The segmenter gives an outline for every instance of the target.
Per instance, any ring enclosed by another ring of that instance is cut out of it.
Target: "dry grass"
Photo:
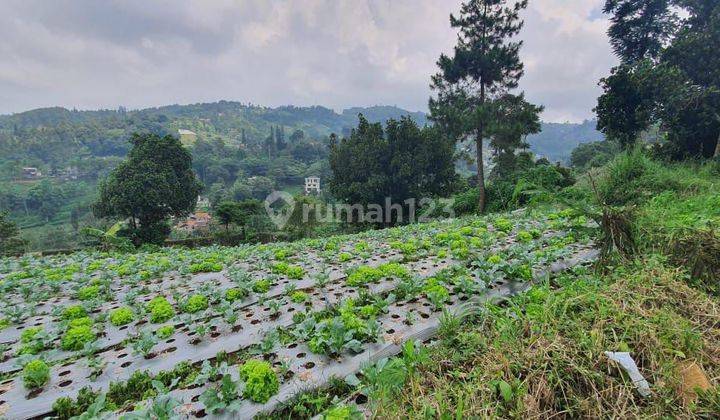
[[[717,390],[709,396],[716,399],[714,407],[706,402],[689,406],[684,405],[677,366],[685,360],[696,361],[704,370],[713,386],[720,382],[720,307],[714,298],[687,286],[684,272],[666,267],[657,259],[650,259],[632,266],[613,270],[611,275],[600,280],[592,274],[572,275],[556,279],[559,289],[549,286],[537,288],[504,308],[494,307],[489,314],[477,322],[467,325],[452,338],[445,340],[431,352],[433,357],[395,398],[375,403],[376,418],[605,418],[712,417],[718,415]],[[651,384],[653,396],[647,399],[639,397],[632,385],[603,355],[606,350],[631,352],[641,371]],[[496,383],[503,381],[512,387],[512,399],[502,399]]]

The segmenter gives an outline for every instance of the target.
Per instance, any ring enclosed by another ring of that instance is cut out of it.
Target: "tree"
[[[225,226],[226,232],[229,228],[229,225],[239,218],[239,209],[236,202],[228,201],[224,201],[219,204],[215,209],[214,213],[219,222]]]
[[[19,253],[23,251],[25,245],[25,241],[19,238],[20,231],[15,222],[11,221],[7,212],[0,212],[0,255],[11,255]]]
[[[161,243],[169,233],[167,221],[170,216],[184,217],[194,210],[202,185],[196,178],[191,168],[192,159],[190,153],[183,147],[178,138],[168,135],[163,137],[153,134],[134,134],[130,140],[132,146],[127,159],[111,172],[107,178],[99,185],[99,199],[94,206],[95,216],[128,219],[129,227],[127,234],[136,244],[145,243]]]
[[[63,201],[63,195],[61,190],[53,186],[52,182],[47,179],[44,179],[30,188],[27,194],[27,204],[28,208],[36,212],[46,221],[50,221],[57,213]]]
[[[623,149],[627,149],[634,145],[640,133],[648,128],[651,123],[651,111],[653,100],[642,84],[642,80],[652,71],[652,65],[646,61],[645,65],[639,66],[622,65],[611,69],[611,75],[606,78],[601,79],[600,84],[604,92],[598,99],[598,104],[594,111],[598,114],[597,129],[602,132],[609,138],[617,142]]]
[[[234,224],[242,228],[247,238],[247,226],[253,217],[262,215],[265,211],[262,202],[252,199],[240,201],[226,201],[219,204],[215,210],[215,215],[228,231],[230,224]]]
[[[380,123],[371,124],[360,114],[358,127],[352,130],[350,136],[339,141],[332,140],[329,159],[332,176],[328,184],[333,196],[352,206],[358,205],[367,210],[372,205],[385,209],[384,214],[390,212],[385,203],[387,198],[400,205],[410,198],[418,199],[437,196],[446,196],[453,191],[456,180],[454,165],[454,141],[448,137],[437,127],[428,127],[420,128],[407,116],[398,121],[388,120],[385,131]],[[364,220],[373,223],[382,223],[393,224],[400,221],[396,213],[394,220]],[[409,210],[405,204],[404,215]]]
[[[488,125],[487,131],[490,138],[490,145],[495,153],[496,170],[500,175],[511,174],[516,170],[516,150],[521,149],[527,149],[530,145],[525,141],[527,135],[540,132],[541,128],[539,114],[543,111],[543,106],[537,106],[526,101],[523,94],[518,95],[506,94],[491,102],[492,118]]]
[[[613,14],[609,31],[610,42],[623,63],[612,70],[612,74],[599,82],[605,93],[597,100],[598,128],[625,148],[634,144],[640,133],[650,127],[658,127],[664,139],[655,149],[669,158],[704,157],[720,156],[720,81],[720,58],[715,48],[720,42],[720,2],[713,0],[606,0],[605,12]]]
[[[665,42],[670,38],[678,19],[670,10],[671,0],[606,0],[603,10],[604,13],[613,15],[610,20],[611,24],[608,33],[613,50],[626,63],[632,63],[648,58],[654,58],[658,56]]]
[[[523,66],[518,53],[523,42],[513,40],[523,26],[523,22],[519,17],[519,12],[527,6],[527,0],[510,2],[506,0],[470,0],[463,4],[458,17],[450,16],[451,27],[459,28],[458,41],[452,57],[441,55],[437,63],[440,72],[432,77],[431,88],[437,92],[437,98],[430,99],[431,118],[449,133],[457,137],[474,136],[477,150],[477,179],[479,191],[479,211],[485,211],[486,199],[483,154],[483,143],[492,114],[488,108],[488,100],[515,87],[523,73]]]

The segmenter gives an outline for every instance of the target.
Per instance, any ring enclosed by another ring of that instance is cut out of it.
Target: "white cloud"
[[[441,52],[449,52],[456,39],[447,17],[459,8],[459,1],[411,0],[353,0],[141,1],[58,0],[53,2],[26,0],[6,0],[0,4],[0,55],[0,112],[16,112],[42,106],[90,108],[126,106],[137,107],[227,99],[272,106],[287,104],[304,105],[320,104],[336,108],[382,104],[398,105],[412,110],[426,110],[430,75],[436,71],[435,62]],[[526,42],[522,52],[527,74],[520,84],[532,100],[546,105],[545,120],[577,120],[589,117],[598,91],[596,84],[614,63],[605,35],[607,21],[592,18],[603,0],[534,0],[524,14],[527,24],[521,36]]]

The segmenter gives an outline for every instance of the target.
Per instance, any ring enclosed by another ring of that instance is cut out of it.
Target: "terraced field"
[[[322,386],[334,377],[343,378],[370,363],[398,352],[407,340],[428,341],[434,334],[444,313],[460,313],[485,301],[524,291],[534,279],[593,259],[597,255],[587,235],[587,221],[568,212],[532,212],[493,217],[446,220],[339,237],[271,245],[171,249],[133,254],[82,252],[67,256],[36,258],[30,256],[0,260],[0,289],[2,293],[0,415],[14,419],[55,415],[62,419],[85,414],[132,418],[195,417],[233,415],[243,418],[270,412],[304,390]]]

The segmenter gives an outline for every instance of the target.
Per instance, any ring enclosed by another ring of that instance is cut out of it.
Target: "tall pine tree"
[[[462,5],[459,16],[450,15],[451,26],[458,29],[458,39],[452,57],[442,54],[437,63],[440,71],[432,77],[431,88],[437,92],[437,98],[431,98],[429,104],[432,119],[457,139],[474,136],[477,150],[477,179],[479,191],[479,211],[484,211],[486,203],[485,180],[483,158],[483,141],[494,116],[490,104],[492,99],[516,87],[519,79],[523,74],[523,66],[518,53],[523,42],[512,39],[522,29],[523,23],[518,13],[527,6],[528,1],[488,0],[470,0]]]

